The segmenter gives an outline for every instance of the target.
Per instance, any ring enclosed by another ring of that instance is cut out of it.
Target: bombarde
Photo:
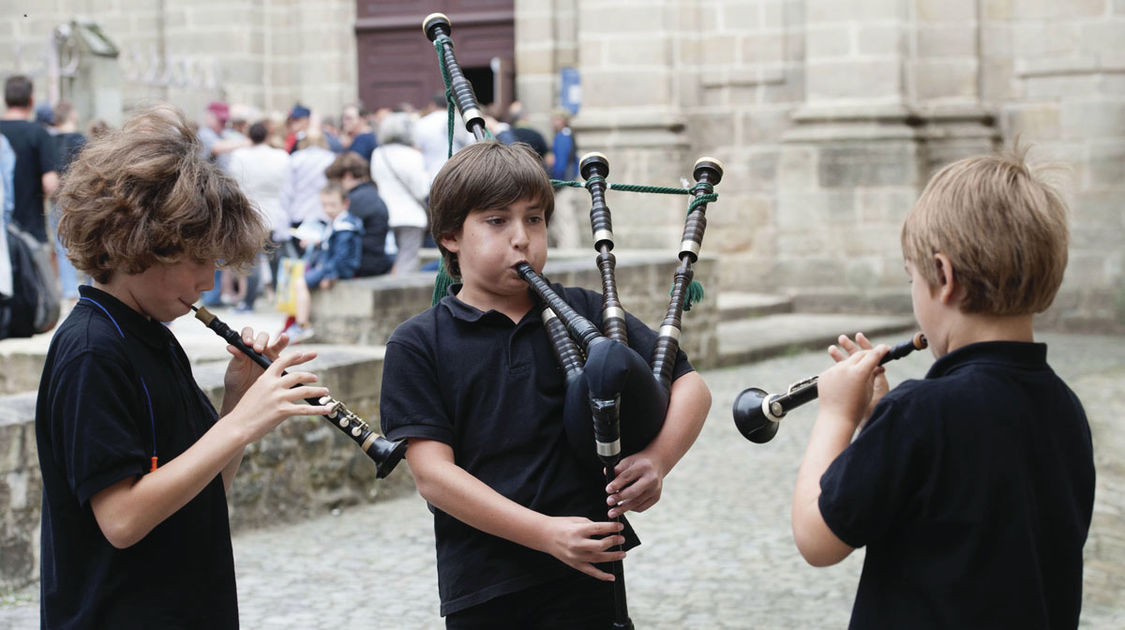
[[[309,404],[330,406],[332,411],[323,417],[333,426],[345,434],[360,447],[363,452],[376,463],[376,478],[381,479],[389,475],[405,454],[407,445],[405,441],[391,441],[373,431],[364,420],[352,412],[341,402],[329,396],[319,399],[311,398],[305,399]],[[271,365],[272,361],[246,344],[239,334],[205,308],[192,306],[196,318],[223,339],[249,357],[265,370]]]
[[[794,409],[818,397],[818,375],[791,384],[784,394],[770,394],[760,388],[752,387],[743,390],[736,398],[733,405],[733,416],[736,427],[745,438],[755,443],[766,443],[777,434],[781,419]],[[893,347],[880,361],[880,365],[904,357],[917,350],[924,349],[929,345],[924,335],[919,331],[909,340]]]

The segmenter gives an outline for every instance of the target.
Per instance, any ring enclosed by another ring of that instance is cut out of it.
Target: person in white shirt
[[[432,102],[427,108],[427,113],[419,119],[415,126],[414,138],[415,144],[422,153],[426,170],[431,181],[449,157],[448,113],[445,93],[438,91],[433,97]],[[453,142],[453,152],[455,153],[472,142],[472,137],[461,122],[460,117],[455,115]]]
[[[419,268],[419,253],[428,223],[425,201],[428,195],[431,178],[426,170],[422,153],[412,145],[413,125],[410,115],[403,113],[391,113],[381,122],[378,134],[379,145],[372,154],[371,163],[372,177],[388,210],[388,222],[396,241],[398,253],[391,273],[400,274],[415,271]]]
[[[276,247],[271,249],[270,264],[270,281],[276,277],[277,261],[282,253],[282,247],[289,239],[289,219],[281,204],[280,197],[281,189],[287,178],[290,157],[284,150],[272,147],[267,143],[268,129],[264,122],[257,122],[251,125],[248,132],[252,146],[237,149],[232,152],[230,160],[230,173],[238,183],[243,192],[262,215],[271,231],[271,239]],[[261,275],[260,271],[261,263],[256,263],[247,277],[245,296],[236,309],[242,311],[251,311],[258,293]]]

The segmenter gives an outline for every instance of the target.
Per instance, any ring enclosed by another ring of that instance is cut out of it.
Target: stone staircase
[[[765,359],[775,356],[829,347],[841,333],[852,334],[862,332],[873,340],[895,342],[887,335],[914,330],[916,325],[912,316],[906,315],[819,313],[793,313],[793,301],[788,297],[770,294],[725,292],[718,297],[719,312],[718,334],[719,342],[718,367],[727,367]]]

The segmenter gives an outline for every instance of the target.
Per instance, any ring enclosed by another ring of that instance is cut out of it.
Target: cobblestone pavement
[[[846,628],[863,555],[861,550],[835,568],[815,569],[803,564],[792,542],[789,527],[789,502],[796,471],[814,415],[812,405],[790,416],[773,441],[764,445],[749,444],[735,431],[729,410],[736,394],[747,386],[759,386],[773,392],[826,366],[827,356],[819,351],[704,373],[714,395],[713,409],[700,439],[665,483],[663,500],[648,513],[630,516],[644,543],[625,560],[630,611],[638,629],[811,628]],[[443,627],[439,618],[430,515],[420,497],[410,495],[300,523],[237,534],[234,542],[243,628],[338,629],[342,628],[423,629]],[[1125,338],[1052,334],[1041,336],[1051,345],[1050,361],[1084,400],[1093,425],[1099,474],[1095,520],[1088,545],[1083,629],[1125,628],[1125,464],[1125,436],[1118,428],[1125,413]],[[37,627],[37,594],[31,589],[0,602],[0,629]],[[932,358],[919,353],[888,366],[892,381],[923,375]]]

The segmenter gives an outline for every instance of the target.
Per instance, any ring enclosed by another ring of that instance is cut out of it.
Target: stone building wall
[[[515,1],[517,92],[535,124],[546,132],[549,112],[559,101],[559,70],[574,66],[582,75],[583,105],[573,124],[581,151],[602,150],[610,159],[610,181],[677,185],[701,155],[713,155],[727,163],[718,203],[712,207],[703,251],[720,256],[720,285],[727,289],[792,293],[802,308],[861,307],[875,300],[905,310],[897,227],[934,169],[952,160],[1021,139],[1035,162],[1058,161],[1068,167],[1058,174],[1073,210],[1070,267],[1061,294],[1047,318],[1064,325],[1125,326],[1125,221],[1120,210],[1125,190],[1125,4],[1117,0],[625,0],[608,3],[591,0]],[[72,0],[36,3],[33,10],[13,0],[0,0],[0,42],[0,72],[23,71],[43,76],[42,58],[50,28],[74,18],[95,18],[121,49],[123,105],[127,108],[147,98],[169,98],[194,116],[208,100],[219,98],[284,111],[298,100],[332,113],[356,96],[355,3],[345,0],[301,3],[297,0]],[[619,248],[677,248],[685,209],[682,198],[610,193]]]
[[[356,4],[351,0],[319,0],[313,3],[296,0],[192,0],[184,3],[165,0],[73,0],[31,3],[0,0],[0,67],[0,75],[20,72],[34,76],[38,99],[48,99],[47,49],[52,28],[73,21],[95,21],[120,51],[118,67],[120,71],[121,103],[125,110],[155,99],[171,101],[195,119],[211,99],[251,105],[260,110],[286,112],[297,101],[329,114],[338,114],[344,104],[357,98],[357,78],[354,29]]]
[[[1063,326],[1125,327],[1125,166],[1125,4],[1110,1],[974,0],[626,0],[609,5],[591,0],[563,0],[552,11],[536,1],[516,1],[519,98],[545,110],[558,101],[558,69],[575,63],[582,73],[583,107],[573,124],[581,149],[605,151],[611,161],[611,181],[669,185],[688,175],[694,158],[710,153],[726,162],[727,172],[711,211],[704,250],[719,255],[723,288],[792,293],[806,309],[871,307],[908,310],[898,238],[900,222],[932,173],[947,162],[1021,140],[1033,163],[1060,162],[1067,166],[1056,177],[1073,209],[1070,266],[1060,296],[1045,318]],[[677,201],[623,194],[610,200],[621,247],[660,247],[676,241],[683,216]]]

